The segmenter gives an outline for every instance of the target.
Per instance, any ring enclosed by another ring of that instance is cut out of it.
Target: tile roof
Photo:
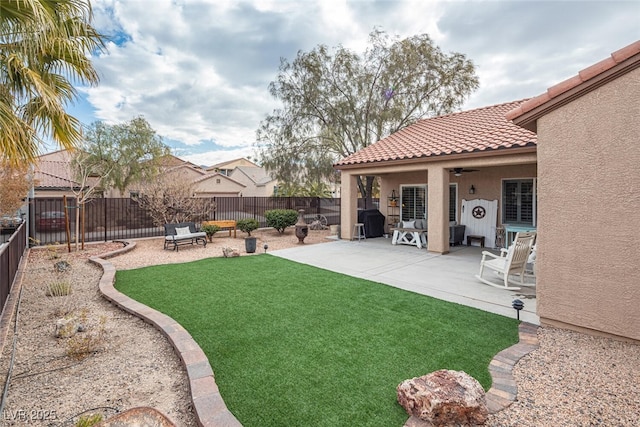
[[[522,104],[525,100],[520,100],[421,120],[339,161],[335,167],[399,160],[420,159],[457,154],[484,152],[535,145],[538,141],[535,133],[515,125],[505,119],[505,114]]]
[[[545,104],[553,104],[555,99],[556,100],[570,91],[578,88],[583,84],[587,88],[605,73],[622,63],[638,55],[638,57],[631,63],[630,69],[640,64],[640,40],[612,53],[609,57],[582,70],[578,74],[551,87],[544,93],[528,100],[506,114],[507,120],[513,120],[540,107],[545,107]]]
[[[80,184],[71,178],[68,162],[60,161],[39,160],[37,164],[34,174],[35,188],[53,188],[57,189],[62,188],[77,188]]]

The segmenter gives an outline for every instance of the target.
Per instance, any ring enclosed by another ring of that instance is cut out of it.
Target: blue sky
[[[368,35],[375,26],[393,35],[406,36],[427,32],[443,51],[463,53],[476,64],[481,87],[469,97],[463,110],[535,96],[586,67],[608,57],[612,52],[640,39],[640,1],[480,1],[370,0],[345,1],[331,0],[257,0],[253,1],[215,0],[93,0],[95,26],[111,38],[107,52],[92,58],[102,80],[96,88],[78,87],[81,97],[69,111],[87,125],[99,119],[108,123],[120,123],[142,115],[180,158],[204,165],[255,155],[252,148],[260,121],[279,105],[268,93],[268,84],[275,79],[281,57],[293,60],[299,50],[308,51],[320,43],[332,47],[340,44],[359,52],[364,51]]]

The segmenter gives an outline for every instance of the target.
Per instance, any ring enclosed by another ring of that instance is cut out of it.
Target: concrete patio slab
[[[518,291],[495,288],[482,283],[475,278],[479,270],[482,249],[478,247],[456,246],[446,255],[435,254],[413,246],[391,244],[391,238],[370,238],[362,241],[336,240],[328,243],[290,248],[269,252],[273,255],[328,270],[385,284],[409,291],[456,303],[509,317],[516,317],[516,312],[512,307],[513,299],[521,299],[524,303],[524,308],[520,313],[520,320],[538,325],[539,321],[536,311],[535,286],[527,286]],[[496,283],[501,280],[495,275]],[[494,273],[488,271],[489,277]]]

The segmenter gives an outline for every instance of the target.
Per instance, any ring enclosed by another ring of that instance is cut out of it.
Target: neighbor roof
[[[265,185],[265,184],[274,180],[264,168],[258,167],[251,167],[239,166],[234,169],[230,175],[232,177],[238,172],[242,173],[248,177],[252,182],[258,186]]]
[[[535,133],[517,126],[506,120],[505,114],[521,105],[525,100],[520,100],[421,120],[343,159],[335,165],[336,167],[399,160],[424,159],[456,154],[484,152],[531,146],[536,146],[537,138]]]
[[[612,53],[609,57],[584,69],[574,76],[547,89],[545,93],[530,99],[507,113],[506,118],[531,130],[536,130],[536,120],[554,109],[559,107],[608,82],[640,66],[640,40]]]
[[[71,178],[69,168],[69,163],[61,161],[39,161],[34,172],[34,177],[35,187],[42,189],[49,188],[47,189],[75,188],[79,186],[80,184]]]

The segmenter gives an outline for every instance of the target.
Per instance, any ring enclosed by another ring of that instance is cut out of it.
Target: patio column
[[[350,240],[353,226],[357,220],[357,176],[346,172],[342,170],[341,179],[341,200],[340,229],[340,238]]]
[[[427,248],[429,252],[434,252],[444,254],[449,253],[449,173],[448,169],[437,166],[432,166],[428,168],[428,192],[427,196],[428,204],[428,244]]]

